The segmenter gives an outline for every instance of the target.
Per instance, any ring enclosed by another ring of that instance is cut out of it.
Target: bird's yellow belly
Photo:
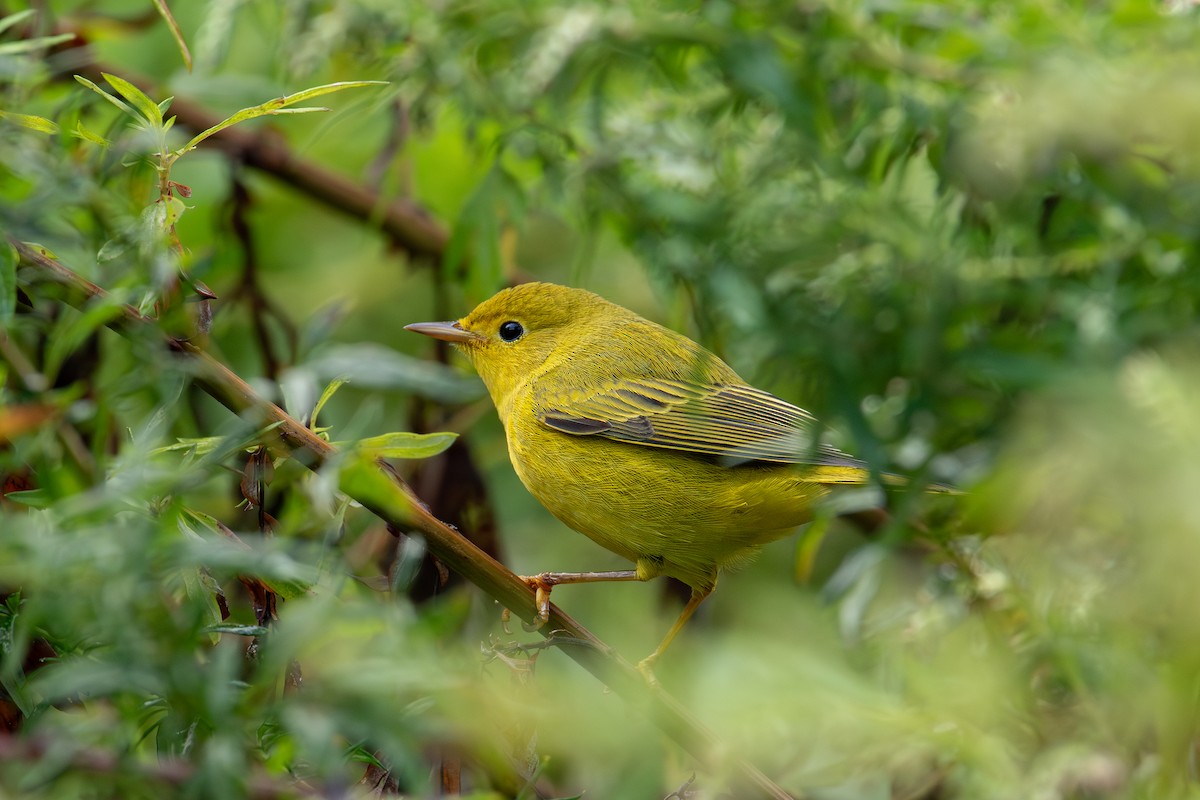
[[[712,584],[719,569],[747,558],[761,545],[778,538],[811,518],[811,506],[829,489],[805,478],[803,466],[750,464],[724,468],[711,458],[618,442],[595,436],[574,436],[551,430],[534,421],[519,428],[506,424],[511,461],[527,489],[560,520],[618,555],[695,586]]]

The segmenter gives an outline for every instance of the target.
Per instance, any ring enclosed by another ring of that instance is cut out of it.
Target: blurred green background
[[[518,485],[492,407],[462,360],[401,329],[409,322],[457,318],[507,283],[534,278],[585,287],[701,341],[753,383],[816,413],[841,447],[913,483],[891,497],[897,524],[880,543],[835,523],[771,545],[755,563],[727,577],[660,666],[664,686],[790,793],[823,798],[1196,797],[1199,519],[1197,513],[1197,225],[1200,214],[1200,21],[1192,3],[977,2],[411,3],[380,0],[169,3],[195,63],[191,71],[153,2],[0,2],[0,225],[199,344],[300,418],[335,378],[348,377],[319,415],[334,442],[406,430],[462,433],[452,455],[397,462],[424,500],[516,571],[623,569],[623,562],[555,521]],[[697,762],[553,648],[539,655],[532,678],[500,643],[540,637],[501,632],[498,606],[470,586],[435,586],[418,540],[395,541],[376,520],[294,465],[278,463],[267,490],[270,536],[238,484],[253,434],[192,388],[149,330],[125,339],[103,329],[105,306],[82,315],[8,252],[0,266],[0,592],[0,679],[5,707],[0,783],[11,796],[235,796],[333,791],[387,774],[385,789],[423,798],[453,791],[444,767],[458,765],[464,795],[491,797],[664,797],[696,774],[690,797],[726,796],[723,761]],[[252,120],[233,129],[288,148],[303,173],[331,172],[375,194],[377,212],[355,216],[220,149],[183,155],[168,176],[191,190],[173,233],[148,214],[160,196],[154,137],[70,76],[100,69],[221,118],[269,99],[336,81],[387,81],[318,97],[329,112]],[[554,600],[628,659],[647,654],[679,609],[657,583],[561,587]],[[423,255],[380,229],[386,205],[400,199],[446,233],[444,244]],[[276,613],[256,612],[244,576],[266,582]],[[922,497],[928,480],[962,487],[963,496]],[[194,280],[220,299],[196,302]]]

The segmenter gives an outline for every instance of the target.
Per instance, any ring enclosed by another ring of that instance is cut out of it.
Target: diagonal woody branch
[[[386,463],[352,460],[341,468],[343,490],[382,520],[400,529],[420,529],[430,551],[448,566],[523,619],[532,622],[536,614],[533,592],[519,577],[433,515],[401,477]],[[665,692],[648,688],[638,672],[592,633],[552,604],[549,621],[541,630],[560,644],[562,651],[637,708],[645,710],[666,734],[701,762],[710,764],[730,751],[718,737]],[[259,397],[244,380],[192,343],[163,335],[163,345],[178,356],[200,388],[234,412],[268,431],[266,444],[279,454],[291,457],[315,470],[339,457],[338,450],[275,405]],[[26,243],[10,240],[24,265],[72,289],[71,302],[82,304],[94,298],[107,298],[107,292]],[[738,758],[724,764],[736,777],[735,795],[788,800],[792,797],[751,764]],[[136,328],[155,327],[155,322],[127,304],[108,326],[125,335]]]

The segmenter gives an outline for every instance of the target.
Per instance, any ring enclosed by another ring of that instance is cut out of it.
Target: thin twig
[[[290,363],[295,361],[299,347],[299,334],[294,323],[269,297],[260,284],[260,271],[253,230],[248,218],[251,205],[250,190],[236,169],[232,176],[228,220],[233,237],[240,244],[243,255],[239,282],[232,299],[245,301],[249,320],[254,331],[264,363],[264,373],[271,381],[277,381],[284,364],[276,354],[267,320],[274,319],[282,331],[288,350],[286,357]]]
[[[519,577],[435,516],[387,462],[378,461],[372,475],[356,474],[355,491],[347,493],[386,523],[402,530],[416,528],[423,533],[429,550],[448,566],[521,618],[533,623],[536,613],[533,591]],[[564,635],[585,645],[561,650],[631,704],[644,711],[658,727],[701,762],[708,763],[730,752],[717,736],[663,690],[650,690],[637,670],[576,621],[551,604],[549,623],[540,628],[546,635]],[[315,471],[339,455],[336,449],[275,405],[259,397],[244,380],[190,342],[163,336],[165,346],[182,360],[198,386],[235,413],[267,431],[265,444],[278,454],[291,457]],[[22,264],[39,269],[77,291],[72,303],[107,297],[103,289],[25,243],[10,240],[20,255]],[[738,758],[727,763],[741,785],[734,788],[736,795],[791,800],[791,796],[750,763]],[[125,304],[122,316],[108,325],[122,334],[156,323]]]

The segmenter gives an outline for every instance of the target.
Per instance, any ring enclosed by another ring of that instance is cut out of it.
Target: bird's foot
[[[554,582],[550,579],[548,573],[534,576],[519,576],[522,581],[535,591],[535,606],[537,615],[533,623],[522,623],[523,629],[530,632],[539,630],[549,621],[550,611],[550,595]],[[504,609],[502,613],[502,627],[506,634],[511,633],[508,626],[511,618],[511,613],[509,609]]]

